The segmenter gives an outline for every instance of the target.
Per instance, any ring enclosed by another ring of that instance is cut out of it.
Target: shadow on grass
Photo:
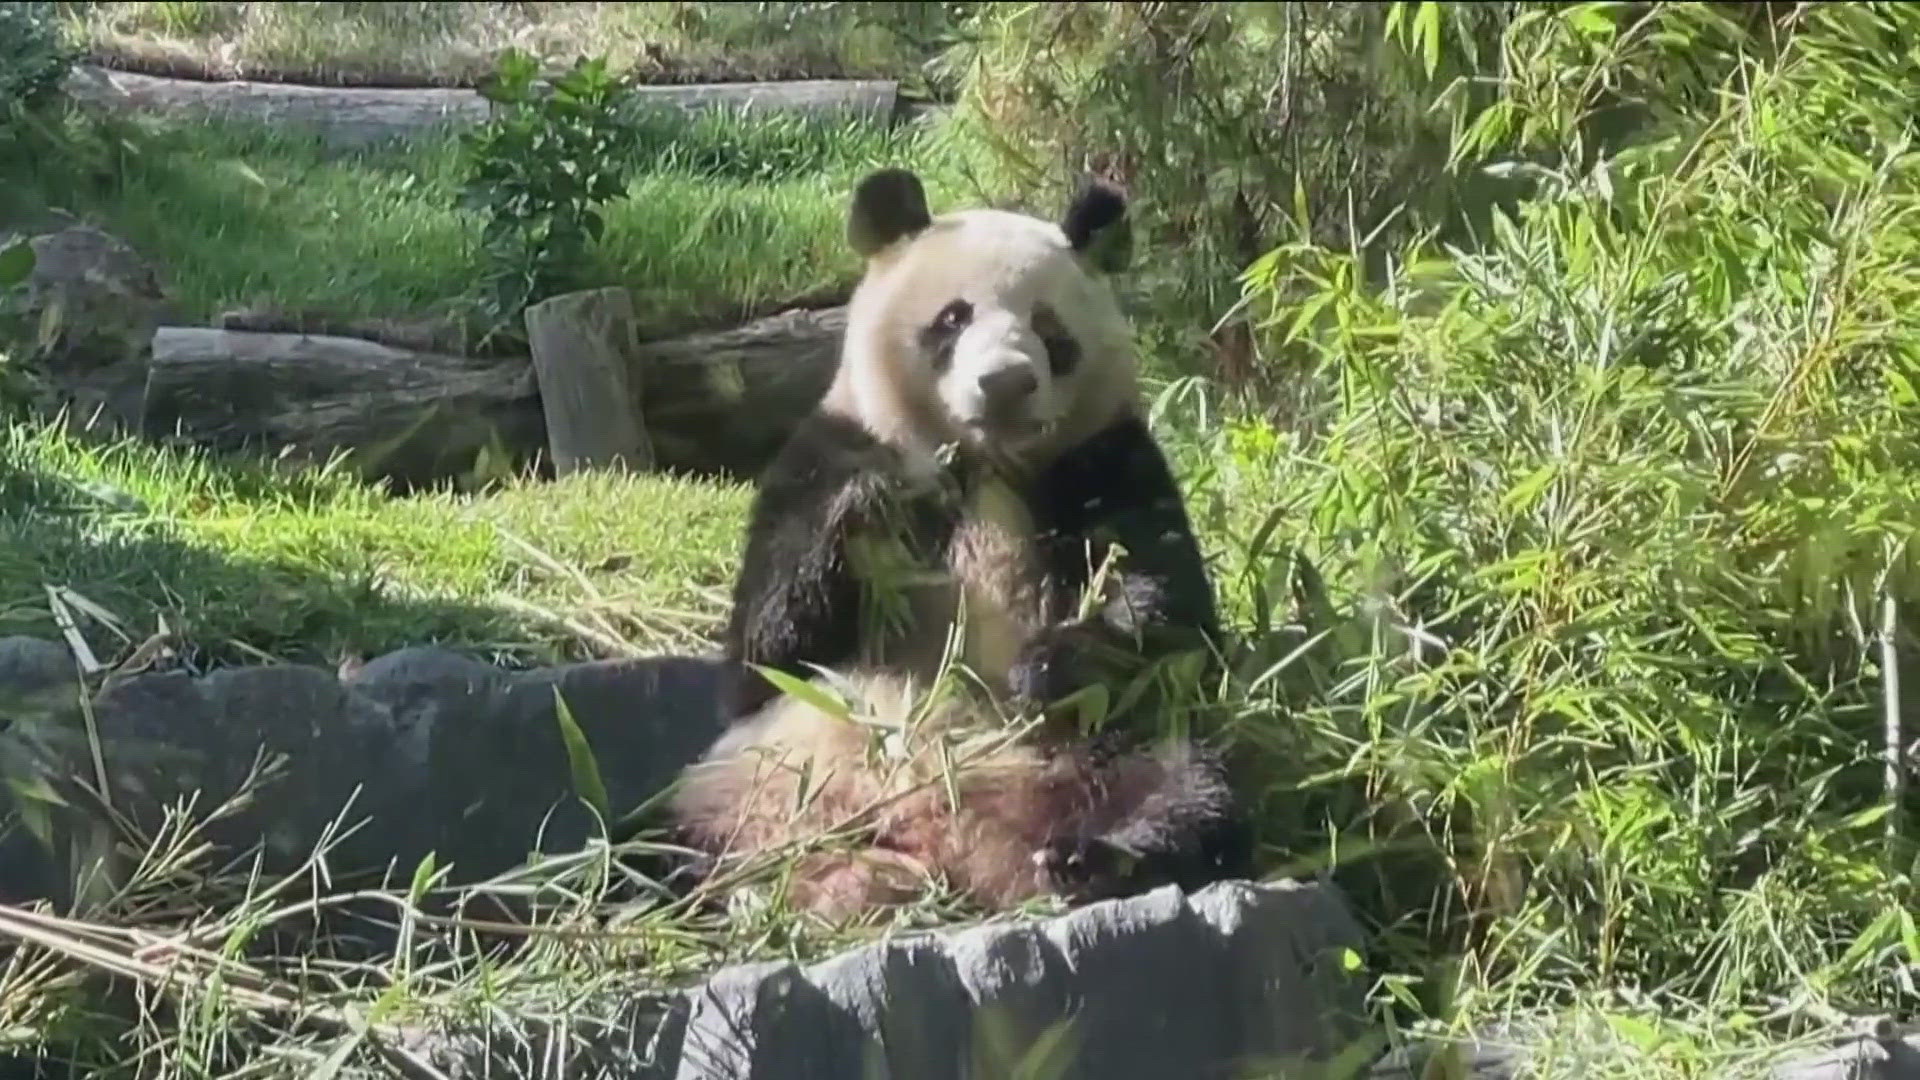
[[[57,632],[45,588],[70,589],[122,619],[124,632],[136,639],[155,630],[161,617],[183,642],[183,660],[196,666],[268,659],[326,664],[410,645],[433,643],[481,651],[502,659],[547,659],[527,621],[496,609],[451,599],[400,595],[369,558],[328,571],[288,559],[255,560],[224,553],[180,535],[134,496],[106,484],[52,475],[20,460],[0,460],[0,632],[52,637]],[[239,503],[276,501],[317,504],[331,496],[317,481],[296,475],[276,479],[266,468],[217,467],[226,498]],[[97,622],[85,628],[89,642],[105,660],[129,643]],[[325,561],[342,553],[316,544],[315,559]],[[300,520],[299,527],[325,529],[324,516]],[[271,527],[240,520],[234,530]]]
[[[108,667],[126,659],[165,619],[184,669],[118,684],[97,698],[95,723],[114,763],[108,777],[133,789],[124,799],[146,805],[149,831],[175,796],[198,795],[202,815],[244,788],[257,751],[285,755],[287,764],[268,801],[220,829],[216,844],[269,841],[273,865],[298,866],[345,808],[375,822],[342,848],[341,869],[397,864],[403,877],[429,851],[469,880],[506,870],[530,852],[574,850],[598,829],[575,797],[580,777],[557,718],[555,700],[563,697],[591,752],[612,813],[622,815],[653,795],[711,739],[717,675],[713,661],[685,655],[568,664],[520,617],[478,604],[404,594],[378,576],[375,559],[329,561],[352,550],[356,517],[263,513],[252,523],[232,508],[251,499],[323,507],[342,492],[312,474],[273,478],[255,469],[201,465],[170,502],[210,501],[234,529],[349,530],[344,543],[320,547],[313,563],[250,558],[189,541],[128,495],[32,458],[33,442],[0,438],[0,633],[60,641],[46,589],[68,589],[119,618],[125,637],[79,611],[88,645]],[[74,751],[78,689],[74,686],[49,732],[62,747],[59,768],[90,774],[85,753]],[[334,670],[342,656],[373,659],[342,682]]]

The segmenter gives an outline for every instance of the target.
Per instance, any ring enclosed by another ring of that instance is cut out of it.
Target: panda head
[[[1125,199],[1115,189],[1095,182],[1082,190],[1058,222],[996,209],[970,209],[932,217],[920,182],[911,172],[889,169],[868,174],[854,190],[847,227],[850,244],[866,261],[865,273],[850,302],[841,365],[825,403],[898,448],[925,451],[953,442],[998,459],[1034,463],[1098,431],[1135,403],[1135,366],[1130,329],[1104,277],[1126,266],[1130,245]]]

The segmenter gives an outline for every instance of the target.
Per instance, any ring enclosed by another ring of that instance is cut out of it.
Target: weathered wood
[[[138,421],[149,437],[172,437],[217,450],[246,449],[313,460],[348,451],[362,474],[414,486],[464,476],[483,447],[521,465],[548,449],[542,398],[531,363],[523,358],[476,360],[334,336],[163,326],[155,334]],[[733,328],[639,344],[628,369],[629,393],[657,468],[751,479],[761,471],[798,421],[815,405],[833,377],[845,309],[792,310]]]
[[[844,307],[819,310],[793,310],[730,329],[641,344],[635,362],[643,418],[659,464],[690,471],[752,477],[761,471],[798,421],[815,406],[831,381],[845,320]]]
[[[177,437],[197,445],[223,450],[248,449],[320,460],[345,452],[362,474],[390,478],[404,484],[428,483],[466,473],[483,448],[512,452],[539,443],[542,424],[531,367],[526,360],[482,361],[402,349],[351,338],[163,326],[154,333],[140,427],[151,438]]]
[[[560,294],[527,307],[524,317],[546,424],[547,441],[556,475],[564,475],[583,469],[614,467],[639,471],[651,469],[655,458],[641,421],[641,395],[630,387],[628,369],[638,349],[630,293],[621,286]]]
[[[345,150],[475,126],[489,116],[490,104],[475,90],[456,88],[323,87],[241,81],[207,81],[138,74],[81,64],[67,82],[73,97],[107,106],[152,113],[219,113],[281,128],[297,128],[314,133],[327,147]],[[896,110],[898,83],[888,80],[813,80],[809,81],[642,86],[633,88],[638,107],[706,108],[751,106],[756,111],[848,112],[888,120]]]

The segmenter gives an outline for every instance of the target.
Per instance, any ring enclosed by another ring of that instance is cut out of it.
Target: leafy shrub
[[[18,129],[58,97],[62,83],[79,55],[62,37],[51,3],[0,2],[0,143],[18,138]]]
[[[496,110],[487,123],[462,137],[470,172],[461,194],[462,205],[486,215],[483,233],[488,307],[498,330],[518,317],[528,304],[583,285],[593,248],[606,229],[600,207],[624,194],[629,177],[632,134],[620,114],[628,88],[610,74],[603,58],[581,59],[545,87],[537,84],[538,60],[516,50],[502,57],[496,76],[480,89]]]
[[[1305,240],[1282,245],[1248,271],[1246,286],[1270,346],[1297,349],[1316,377],[1312,423],[1288,430],[1243,418],[1192,452],[1216,464],[1197,499],[1240,537],[1235,603],[1254,633],[1247,730],[1301,786],[1271,800],[1294,853],[1306,858],[1324,819],[1344,821],[1339,850],[1388,850],[1359,896],[1399,934],[1394,974],[1436,979],[1429,997],[1479,1014],[1612,991],[1707,1004],[1720,1016],[1800,1016],[1778,1004],[1899,1011],[1920,997],[1909,974],[1920,961],[1913,888],[1920,805],[1885,779],[1915,737],[1911,694],[1885,662],[1912,649],[1920,491],[1920,171],[1906,98],[1885,88],[1920,84],[1920,10],[1897,4],[1805,5],[1779,48],[1707,5],[1574,5],[1528,9],[1505,31],[1502,97],[1467,117],[1457,149],[1469,163],[1524,172],[1535,189],[1513,214],[1498,211],[1479,251],[1408,240],[1375,287],[1355,251]],[[1581,135],[1594,103],[1569,89],[1669,86],[1638,130],[1602,155]],[[1407,850],[1430,852],[1444,880],[1437,892],[1406,898]],[[1431,934],[1464,956],[1451,977],[1428,965]]]

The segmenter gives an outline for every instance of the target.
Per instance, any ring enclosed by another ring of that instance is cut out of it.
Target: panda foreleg
[[[794,434],[763,478],[752,505],[740,572],[736,578],[724,644],[729,667],[721,711],[726,720],[747,715],[775,698],[775,688],[748,666],[765,666],[803,679],[813,676],[809,665],[836,667],[852,660],[869,633],[863,618],[864,593],[851,543],[857,535],[899,535],[916,547],[932,549],[951,520],[946,490],[906,471],[898,458],[844,419],[816,415]]]
[[[1024,703],[1046,705],[1094,682],[1117,688],[1158,659],[1197,651],[1206,660],[1219,642],[1220,626],[1212,587],[1177,481],[1143,420],[1129,415],[1058,460],[1042,479],[1038,505],[1045,507],[1053,572],[1065,595],[1056,597],[1055,623],[1028,641],[1015,667],[1013,682]],[[1095,596],[1079,595],[1098,584]]]
[[[815,852],[798,859],[789,873],[789,899],[800,909],[839,925],[881,909],[911,902],[923,892],[924,870],[915,860],[882,847],[869,847],[858,850]]]

